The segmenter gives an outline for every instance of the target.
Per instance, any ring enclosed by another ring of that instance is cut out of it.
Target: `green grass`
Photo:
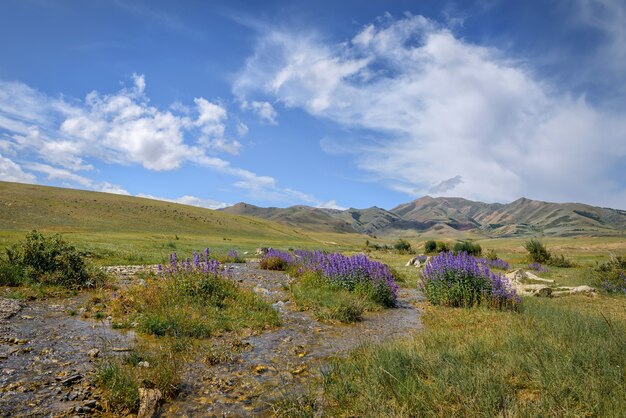
[[[426,330],[405,341],[365,347],[355,351],[348,359],[336,361],[324,378],[325,413],[332,416],[618,416],[626,410],[626,297],[596,299],[573,297],[555,301],[526,298],[521,313],[488,311],[484,309],[458,309],[430,307],[424,318]],[[595,314],[581,313],[578,308],[579,302],[592,304]],[[619,304],[618,315],[606,316],[605,306]]]
[[[262,329],[280,325],[278,313],[268,304],[264,302],[252,291],[240,288],[237,284],[226,278],[202,275],[191,273],[171,275],[165,279],[154,276],[146,276],[146,284],[134,286],[123,292],[120,297],[113,302],[114,323],[119,327],[136,321],[141,332],[158,336],[205,338],[224,331],[236,331],[246,328]]]
[[[382,307],[369,299],[366,294],[357,291],[353,292],[330,285],[315,274],[305,274],[289,287],[298,307],[302,309],[314,311],[317,319],[328,321],[338,321],[344,323],[351,323],[361,320],[362,316],[365,311],[371,311],[381,309]]]
[[[139,387],[155,388],[160,390],[165,399],[170,398],[176,394],[180,387],[182,362],[181,357],[177,355],[175,346],[171,344],[149,346],[145,344],[136,345],[134,349],[120,357],[109,356],[100,361],[95,374],[95,381],[104,391],[107,400],[115,412],[129,411],[137,412],[140,404]]]

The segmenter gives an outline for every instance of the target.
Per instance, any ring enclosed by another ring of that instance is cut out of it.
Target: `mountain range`
[[[317,208],[302,205],[283,208],[270,207],[264,208],[245,203],[239,203],[220,210],[233,214],[250,216],[267,219],[308,230],[342,233],[361,233],[373,236],[385,236],[389,235],[406,236],[427,232],[439,234],[454,234],[472,232],[491,237],[506,237],[540,235],[557,236],[596,235],[623,235],[626,230],[626,211],[615,209],[596,207],[579,203],[553,203],[521,198],[507,204],[478,202],[460,198],[426,196],[388,210],[374,206],[366,209],[348,209],[344,210]]]

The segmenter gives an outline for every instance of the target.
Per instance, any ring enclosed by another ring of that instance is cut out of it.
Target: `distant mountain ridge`
[[[353,232],[371,235],[398,235],[430,231],[441,231],[462,232],[471,231],[494,237],[523,236],[541,234],[556,236],[591,235],[620,235],[626,231],[626,211],[616,209],[604,208],[578,203],[553,203],[521,198],[508,204],[476,202],[461,198],[426,196],[388,210],[377,207],[341,210],[316,208],[305,206],[294,206],[286,208],[263,208],[244,203],[240,203],[220,210],[234,214],[258,217],[310,230],[334,232]]]

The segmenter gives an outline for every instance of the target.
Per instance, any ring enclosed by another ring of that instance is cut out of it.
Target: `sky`
[[[217,209],[241,201],[261,206],[284,207],[299,204],[329,208],[393,207],[425,195],[462,197],[473,200],[507,203],[521,197],[556,202],[579,202],[626,210],[626,0],[424,1],[246,1],[0,0],[0,180],[84,189],[160,199]]]

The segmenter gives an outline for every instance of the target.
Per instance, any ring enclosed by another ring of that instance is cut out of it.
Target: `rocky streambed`
[[[269,416],[273,415],[272,402],[286,395],[307,391],[312,377],[319,374],[329,359],[343,355],[360,344],[404,337],[421,328],[417,304],[422,295],[413,289],[399,289],[399,307],[365,314],[363,320],[353,325],[333,324],[317,321],[312,313],[298,310],[291,300],[287,289],[292,278],[281,272],[260,270],[256,263],[230,265],[230,278],[253,290],[281,313],[282,327],[244,335],[227,334],[203,341],[207,350],[217,349],[222,354],[214,361],[206,361],[206,355],[189,361],[183,373],[183,389],[178,396],[160,407],[159,414],[163,416]],[[79,312],[90,297],[88,293],[64,299],[51,299],[23,302],[0,299],[0,416],[43,416],[106,415],[106,404],[96,388],[91,386],[89,375],[99,357],[116,353],[131,346],[136,337],[133,332],[122,333],[112,329],[107,320],[82,319],[80,315],[70,316],[67,312]],[[119,266],[108,270],[116,273],[122,285],[133,281],[132,275],[141,268]]]

